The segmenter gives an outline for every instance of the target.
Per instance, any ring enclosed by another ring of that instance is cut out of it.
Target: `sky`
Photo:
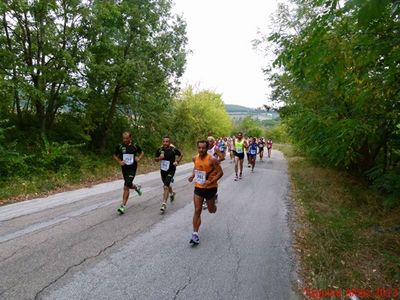
[[[259,107],[268,102],[269,89],[267,80],[261,69],[267,65],[267,60],[261,51],[256,51],[251,41],[259,37],[259,32],[267,33],[271,20],[270,16],[277,8],[277,0],[250,0],[246,1],[234,0],[174,0],[175,5],[174,12],[182,15],[187,23],[188,48],[192,53],[187,56],[187,64],[185,73],[181,81],[183,87],[190,84],[200,89],[209,89],[221,94],[223,101],[227,104],[236,104],[254,108]]]

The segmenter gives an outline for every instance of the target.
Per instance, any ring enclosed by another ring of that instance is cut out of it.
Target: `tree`
[[[57,113],[68,101],[68,95],[72,86],[77,84],[77,77],[78,67],[82,57],[82,49],[80,45],[83,37],[79,34],[80,22],[87,8],[80,0],[42,0],[38,1],[14,0],[10,0],[1,2],[0,7],[1,28],[0,33],[0,52],[2,58],[0,64],[0,85],[3,94],[8,102],[12,102],[8,113],[16,112],[19,126],[24,126],[23,111],[35,113],[36,122],[43,134],[52,126]]]
[[[276,101],[284,101],[287,105],[280,112],[294,141],[307,153],[323,163],[358,170],[364,174],[377,167],[384,172],[399,169],[400,155],[398,142],[400,138],[397,126],[400,122],[400,52],[398,47],[400,40],[399,6],[397,2],[372,0],[361,1],[351,0],[345,2],[337,1],[298,0],[292,2],[293,9],[282,6],[279,15],[284,15],[277,30],[267,38],[277,53],[277,57],[269,74],[273,89],[273,96]]]
[[[173,128],[175,129],[175,133],[177,140],[179,140],[181,144],[190,145],[194,145],[197,140],[207,138],[210,132],[215,138],[223,136],[228,136],[232,129],[232,123],[229,116],[225,110],[225,107],[220,94],[207,90],[196,92],[190,87],[183,91],[181,97],[175,101],[176,108]]]
[[[182,75],[185,62],[185,51],[186,39],[185,24],[182,19],[171,14],[171,1],[153,0],[149,1],[125,0],[123,1],[94,1],[93,9],[86,22],[87,26],[86,31],[88,43],[87,47],[87,63],[84,71],[88,79],[87,84],[87,116],[94,125],[95,130],[91,133],[102,149],[106,147],[116,114],[125,115],[136,132],[143,128],[152,132],[157,132],[163,126],[159,119],[168,108],[177,89],[178,78]]]
[[[238,131],[242,131],[243,133],[249,137],[259,137],[263,136],[264,131],[261,125],[256,122],[251,116],[246,116],[246,117],[242,119],[239,125]]]

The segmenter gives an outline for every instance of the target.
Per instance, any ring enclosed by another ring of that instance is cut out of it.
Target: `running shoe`
[[[136,189],[135,189],[138,195],[141,196],[142,196],[143,192],[142,194],[141,186],[142,185],[138,184],[136,185]]]
[[[176,193],[174,192],[173,191],[170,195],[170,200],[172,203],[175,199],[175,197]]]
[[[190,244],[196,245],[200,243],[200,240],[198,234],[193,233],[190,241]]]
[[[240,174],[239,177],[239,179],[242,179],[242,174]]]
[[[165,212],[165,211],[167,207],[168,206],[164,203],[162,203],[160,210],[161,212]]]
[[[124,205],[121,205],[117,210],[118,213],[123,214],[124,214],[126,209]]]
[[[234,179],[234,181],[238,181],[238,176],[236,175]]]
[[[205,202],[204,200],[202,206],[203,210],[206,210],[208,208],[206,200]]]

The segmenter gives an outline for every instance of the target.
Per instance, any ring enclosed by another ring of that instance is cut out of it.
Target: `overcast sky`
[[[202,89],[210,89],[222,94],[224,102],[228,104],[237,104],[252,107],[259,107],[267,102],[269,90],[267,81],[261,69],[266,65],[266,60],[261,53],[253,49],[252,41],[258,37],[258,31],[266,32],[269,27],[270,15],[276,8],[277,0],[250,0],[246,1],[234,0],[175,0],[175,12],[183,15],[187,23],[187,31],[189,42],[188,47],[193,53],[188,55],[186,71],[182,80],[183,86],[189,84],[198,86]]]

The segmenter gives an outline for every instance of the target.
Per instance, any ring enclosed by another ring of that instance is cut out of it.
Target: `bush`
[[[7,144],[5,137],[5,132],[12,129],[14,127],[0,128],[0,178],[9,177],[14,175],[16,171],[25,173],[27,171],[27,167],[25,161],[27,159],[27,155],[21,155],[16,149],[16,144],[15,142]],[[4,125],[5,121],[2,122]]]
[[[379,191],[387,195],[383,204],[388,207],[394,207],[400,204],[400,166],[397,167],[385,172],[382,167],[376,167],[372,169],[367,173],[369,178],[372,179],[373,187]]]
[[[289,143],[290,140],[288,135],[287,132],[286,128],[284,124],[279,124],[279,125],[272,128],[266,131],[266,137],[264,138],[270,138],[276,143]]]
[[[39,154],[35,159],[37,160],[36,166],[44,171],[48,170],[56,172],[60,170],[63,167],[71,167],[78,170],[81,164],[80,159],[79,151],[76,150],[86,145],[82,144],[71,145],[67,143],[49,142],[46,137],[43,137],[43,145]]]

